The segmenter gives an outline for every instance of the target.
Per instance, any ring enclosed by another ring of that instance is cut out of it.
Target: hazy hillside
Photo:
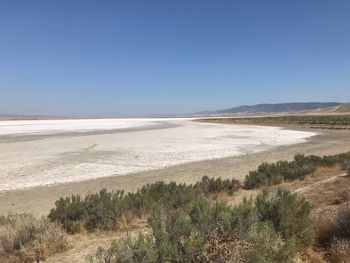
[[[321,108],[305,112],[305,113],[310,114],[350,114],[350,105],[349,103],[347,104],[342,104],[337,106],[325,108]]]
[[[266,104],[248,105],[244,105],[227,109],[212,111],[201,112],[198,114],[210,114],[208,115],[215,114],[233,114],[240,113],[244,114],[255,113],[275,113],[290,112],[294,112],[312,110],[326,108],[341,106],[343,103],[333,102],[304,102],[306,103],[300,102],[295,102],[293,103],[288,103]]]
[[[32,115],[28,115],[10,114],[0,114],[0,120],[28,120],[45,119],[54,119],[55,117],[50,116]]]

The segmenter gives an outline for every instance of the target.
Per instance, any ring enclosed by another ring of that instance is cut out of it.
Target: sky
[[[195,112],[205,110],[213,110],[248,104],[305,101],[327,101],[350,102],[350,0],[293,0],[287,1],[217,0],[116,0],[112,1],[44,0],[0,0],[0,113],[103,117]]]

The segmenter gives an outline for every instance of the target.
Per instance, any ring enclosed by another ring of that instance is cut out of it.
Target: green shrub
[[[257,222],[257,214],[254,206],[252,200],[247,201],[246,199],[239,205],[235,207],[231,207],[225,202],[216,202],[212,204],[205,198],[199,198],[193,205],[189,213],[192,223],[200,233],[204,239],[212,238],[216,238],[222,241],[231,241],[237,239],[247,239],[249,235],[252,225]]]
[[[171,183],[167,184],[163,182],[157,182],[152,184],[148,184],[144,186],[135,193],[128,193],[126,196],[123,191],[109,192],[103,188],[99,193],[87,195],[84,199],[77,195],[59,199],[55,204],[55,208],[52,209],[48,217],[53,221],[59,222],[70,233],[75,233],[85,229],[89,231],[94,231],[95,229],[114,230],[119,227],[123,216],[127,216],[131,218],[139,217],[144,213],[148,213],[156,203],[169,209],[175,209],[180,207],[184,207],[201,194],[201,190],[197,187],[190,185]]]
[[[167,208],[172,209],[176,209],[182,207],[184,207],[194,200],[198,196],[201,194],[201,190],[197,187],[190,185],[182,184],[178,184],[174,182],[171,182],[167,184],[163,182],[156,182],[154,183],[145,185],[138,191],[143,201],[144,207],[149,211],[154,203],[158,203]]]
[[[73,195],[72,197],[60,198],[55,204],[56,207],[50,211],[49,217],[52,221],[56,221],[62,224],[62,226],[66,229],[68,233],[75,233],[84,228],[91,231],[97,228],[107,229],[105,230],[114,229],[117,227],[118,220],[121,216],[128,208],[123,201],[124,199],[124,193],[119,191],[115,193],[113,192],[107,192],[105,188],[98,193],[87,195],[83,201],[79,195]]]
[[[154,248],[153,237],[149,235],[140,234],[136,240],[134,240],[129,237],[118,241],[114,241],[108,249],[99,248],[94,255],[88,256],[86,261],[93,263],[101,263],[103,262],[108,263],[121,262],[126,263],[149,262],[156,262],[157,257],[157,253]]]
[[[248,199],[243,199],[243,202],[237,206],[236,206],[232,208],[231,231],[231,235],[241,240],[249,240],[250,238],[253,226],[257,224],[259,219],[257,210],[252,199],[246,200]]]
[[[59,199],[55,204],[55,208],[52,209],[48,217],[53,221],[59,222],[66,229],[68,233],[75,233],[85,229],[88,231],[94,231],[95,229],[110,230],[114,230],[120,226],[122,216],[132,219],[150,213],[154,206],[159,205],[167,209],[174,210],[181,208],[186,208],[201,195],[206,194],[206,195],[219,192],[226,192],[231,195],[240,188],[240,183],[236,180],[231,180],[211,179],[207,177],[203,177],[201,181],[194,185],[178,184],[174,182],[167,183],[161,182],[157,182],[145,185],[135,193],[124,194],[124,191],[110,192],[103,188],[99,193],[90,194],[83,198],[78,195]]]
[[[313,222],[310,217],[311,205],[302,197],[285,190],[278,190],[276,194],[272,194],[265,190],[256,198],[256,206],[260,221],[264,222],[271,223],[276,231],[280,234],[282,238],[286,241],[293,238],[298,243],[299,247],[310,245],[314,240],[314,233],[315,231]]]
[[[228,180],[230,179],[223,180],[220,178],[210,178],[206,176],[204,176],[195,186],[199,186],[203,193],[207,195],[215,193],[224,192],[225,192],[229,195],[232,195],[236,192],[241,188],[241,184],[238,180],[234,179]]]
[[[246,253],[246,259],[248,263],[260,263],[275,262],[277,263],[282,262],[286,263],[295,261],[296,253],[297,252],[294,239],[289,239],[286,241],[275,231],[274,227],[265,223],[258,225],[255,233],[251,241],[252,245],[250,249]]]
[[[232,210],[225,202],[215,202],[214,204],[210,204],[208,200],[204,198],[199,198],[194,204],[189,213],[192,223],[196,228],[204,239],[206,239],[215,236],[219,236],[221,239],[225,233],[225,236],[230,229],[230,222],[231,218]]]
[[[39,220],[28,214],[10,214],[6,216],[0,216],[0,262],[35,262],[44,261],[49,256],[55,253],[61,252],[67,249],[67,244],[65,234],[59,226],[45,218]]]
[[[195,262],[202,257],[204,242],[202,238],[196,230],[189,219],[185,215],[182,210],[177,210],[174,214],[169,217],[166,222],[165,232],[167,233],[174,252],[175,252],[170,260],[172,262]],[[156,230],[154,226],[151,227],[154,232]],[[155,236],[157,242],[157,236]],[[157,229],[158,231],[161,229]]]
[[[103,260],[98,262],[211,262],[214,256],[216,261],[229,262],[238,258],[250,262],[292,262],[297,254],[302,248],[311,244],[313,240],[313,226],[310,217],[310,206],[303,198],[286,191],[280,191],[273,195],[265,191],[263,194],[259,195],[256,201],[245,199],[239,206],[231,207],[225,202],[211,202],[203,196],[198,197],[192,204],[188,210],[179,209],[175,210],[169,210],[159,204],[153,207],[149,224],[152,231],[146,241],[140,242],[143,246],[135,246],[134,241],[126,240],[117,242],[103,254]],[[143,255],[145,250],[156,256],[146,260],[147,256],[143,256],[144,261],[135,260],[135,255]],[[107,261],[111,258],[119,259],[115,261]]]
[[[92,263],[110,263],[115,262],[136,263],[141,262],[145,263],[158,262],[200,262],[204,260],[202,255],[204,243],[202,238],[194,228],[189,219],[187,219],[184,213],[180,209],[166,217],[162,216],[157,212],[155,217],[151,221],[152,235],[139,234],[138,238],[135,240],[128,238],[113,242],[110,248],[106,250],[100,249],[93,255],[86,260]]]

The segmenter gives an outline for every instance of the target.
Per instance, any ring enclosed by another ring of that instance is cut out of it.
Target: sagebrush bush
[[[272,223],[276,231],[281,235],[284,240],[294,239],[300,247],[311,245],[313,243],[315,236],[315,226],[310,216],[311,206],[305,199],[305,198],[285,190],[278,190],[275,194],[269,193],[266,189],[256,197],[256,207],[258,212],[259,220],[263,222]]]
[[[203,193],[207,195],[215,193],[224,192],[225,192],[229,195],[233,195],[236,192],[241,188],[241,184],[238,180],[234,179],[229,180],[229,179],[224,180],[220,178],[210,178],[206,176],[205,176],[194,186],[199,186],[203,192]]]
[[[255,232],[253,236],[251,241],[252,245],[246,253],[246,261],[250,263],[282,262],[285,263],[291,262],[295,262],[296,252],[297,252],[295,242],[295,240],[293,239],[284,240],[275,230],[273,226],[271,226],[267,223],[261,223],[256,227]]]
[[[93,231],[97,229],[110,230],[114,230],[120,227],[122,217],[126,217],[131,220],[144,214],[148,214],[154,207],[159,205],[167,209],[171,209],[185,208],[199,196],[204,194],[207,195],[220,192],[225,192],[231,195],[240,188],[240,182],[234,179],[230,180],[212,179],[204,176],[202,180],[194,185],[178,184],[174,182],[167,183],[161,182],[157,182],[145,185],[136,192],[126,194],[122,191],[110,192],[103,188],[99,193],[89,194],[84,198],[77,195],[59,199],[55,204],[55,208],[52,209],[48,217],[53,221],[59,222],[69,233],[75,233],[85,229],[88,231]]]
[[[47,218],[37,219],[29,214],[10,214],[6,216],[0,216],[0,262],[37,262],[45,260],[49,255],[66,250],[67,248],[67,243],[65,234],[57,224],[50,222]]]
[[[150,235],[140,234],[137,239],[132,239],[128,237],[122,240],[114,241],[108,249],[99,248],[94,255],[91,255],[87,257],[86,261],[92,263],[114,263],[121,262],[125,263],[148,262],[156,262],[157,258],[157,253],[154,248],[154,244],[153,237]]]
[[[189,213],[192,222],[204,239],[215,238],[223,242],[231,241],[237,239],[244,240],[248,238],[252,225],[257,222],[257,213],[252,201],[244,199],[242,203],[235,207],[231,207],[225,202],[214,202],[212,205],[206,198],[199,198],[193,205]]]
[[[265,193],[260,195],[256,201],[246,199],[240,204],[233,207],[224,202],[213,202],[203,196],[197,198],[188,209],[169,210],[159,205],[153,207],[149,223],[152,231],[146,240],[142,235],[136,242],[127,239],[115,243],[99,257],[97,253],[91,262],[96,262],[97,258],[102,258],[102,262],[219,262],[234,262],[239,259],[245,262],[292,262],[297,254],[303,247],[312,243],[313,233],[312,223],[309,214],[309,205],[303,198],[286,191],[280,191],[275,194]],[[145,248],[153,256],[145,255]],[[143,261],[136,257],[136,255],[143,255]],[[135,246],[137,241],[143,246]],[[111,257],[119,260],[110,261]]]
[[[230,207],[224,202],[216,203],[213,205],[205,198],[199,198],[193,205],[189,213],[192,222],[203,238],[207,239],[211,236],[218,235],[222,235],[223,232],[227,231],[230,227],[230,221],[232,212]]]

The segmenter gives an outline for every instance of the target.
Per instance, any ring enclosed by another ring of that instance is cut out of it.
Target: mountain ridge
[[[295,112],[299,112],[319,109],[337,107],[345,103],[333,102],[292,102],[290,103],[269,103],[250,105],[243,105],[235,107],[220,110],[208,111],[197,112],[197,114],[206,114],[210,115],[223,114],[242,114],[265,113],[272,113]]]

